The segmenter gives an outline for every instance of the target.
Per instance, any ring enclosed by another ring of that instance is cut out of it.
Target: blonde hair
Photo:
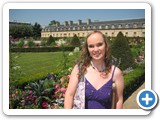
[[[87,39],[93,34],[97,33],[101,35],[102,35],[103,39],[105,43],[105,56],[104,60],[106,69],[106,74],[107,74],[109,73],[111,68],[110,59],[110,46],[107,40],[106,39],[105,35],[101,32],[99,31],[94,31],[92,32],[86,36],[85,42],[82,49],[81,60],[80,65],[81,67],[79,68],[79,72],[78,76],[79,80],[81,76],[85,74],[87,67],[89,67],[91,61],[91,57],[88,50],[88,46]]]

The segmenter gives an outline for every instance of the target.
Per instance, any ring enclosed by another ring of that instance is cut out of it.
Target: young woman
[[[116,109],[120,109],[123,108],[123,96],[124,82],[121,70],[117,67],[113,65],[110,64],[110,48],[109,44],[105,39],[105,38],[104,34],[99,31],[94,31],[87,36],[86,39],[84,46],[82,50],[82,58],[80,63],[75,65],[71,74],[71,75],[67,90],[65,95],[64,108],[69,109],[75,108],[84,109],[111,109],[112,87],[112,83],[115,82],[116,88],[116,100],[115,98],[116,105]]]

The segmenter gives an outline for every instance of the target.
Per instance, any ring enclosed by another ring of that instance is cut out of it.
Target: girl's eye
[[[95,47],[92,45],[87,46],[90,48],[91,48]]]
[[[99,47],[103,45],[103,43],[98,43],[97,46]]]

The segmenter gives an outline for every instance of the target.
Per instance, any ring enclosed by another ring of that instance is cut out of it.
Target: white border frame
[[[69,110],[63,109],[9,109],[9,9],[82,9],[134,9],[145,9],[145,89],[151,89],[151,6],[147,3],[106,3],[102,2],[104,3],[6,3],[3,7],[3,112],[7,115],[147,115],[151,112],[140,109],[104,109],[106,110],[98,109],[93,109],[95,110],[87,109],[67,109]],[[53,7],[54,4],[54,8]]]

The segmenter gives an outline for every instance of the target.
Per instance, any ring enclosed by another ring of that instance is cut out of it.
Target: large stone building
[[[73,23],[73,21],[65,21],[64,24],[58,24],[51,26],[46,26],[46,27],[42,29],[41,36],[42,37],[49,37],[50,35],[54,37],[73,37],[74,33],[75,34],[79,37],[84,37],[90,32],[96,30],[98,30],[102,32],[107,36],[112,37],[116,37],[119,32],[121,31],[125,36],[130,37],[145,37],[145,19],[143,18],[139,19],[130,19],[122,20],[104,21],[96,21],[92,22],[91,19],[89,19],[85,22],[82,22],[82,20],[78,20],[78,22],[77,23]]]

